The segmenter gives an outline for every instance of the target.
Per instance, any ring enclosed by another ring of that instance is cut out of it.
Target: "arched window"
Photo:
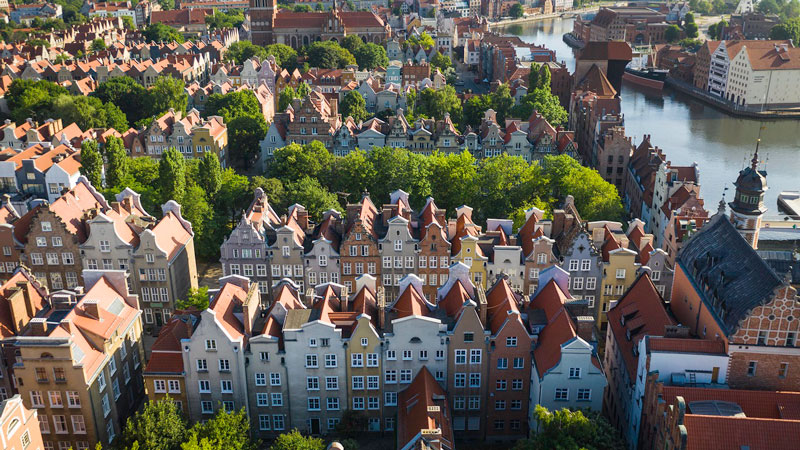
[[[8,426],[7,431],[7,436],[11,436],[19,425],[19,420],[15,418],[16,419],[12,419],[12,420]]]

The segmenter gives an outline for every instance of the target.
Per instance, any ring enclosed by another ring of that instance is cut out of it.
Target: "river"
[[[737,174],[751,158],[762,122],[756,120],[733,118],[684,94],[665,89],[662,95],[642,91],[624,83],[621,94],[626,132],[638,145],[644,134],[650,134],[652,144],[662,149],[673,165],[690,165],[697,161],[700,171],[701,192],[708,210],[713,213],[725,187],[729,188],[726,198],[731,199]],[[766,166],[769,189],[765,201],[769,210],[768,215],[777,215],[777,196],[783,190],[800,190],[800,164],[800,120],[765,121],[761,139],[760,156]],[[519,36],[523,41],[543,45],[555,51],[558,60],[566,62],[570,70],[574,70],[575,59],[571,48],[562,41],[562,35],[572,29],[572,19],[552,19],[507,27],[505,31]]]

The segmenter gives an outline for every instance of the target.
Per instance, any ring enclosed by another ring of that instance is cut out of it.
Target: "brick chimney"
[[[33,318],[29,323],[29,334],[33,336],[47,336],[47,323],[45,318]]]
[[[487,327],[487,314],[488,304],[486,296],[484,289],[482,285],[478,285],[476,289],[476,298],[478,306],[478,310],[479,318],[481,322],[482,326]]]
[[[577,331],[577,335],[582,339],[587,342],[592,342],[595,340],[593,331],[594,329],[594,319],[590,316],[577,316],[576,319]]]
[[[309,308],[313,307],[315,292],[313,288],[310,288],[306,290],[304,297],[304,303],[307,308]]]
[[[378,318],[378,325],[380,329],[383,329],[385,325],[385,314],[386,306],[385,293],[385,289],[382,285],[377,288],[377,296]]]
[[[340,294],[341,302],[340,300],[341,308],[341,312],[347,312],[349,308],[349,291],[346,285],[341,287]]]
[[[83,303],[83,309],[86,314],[94,318],[99,320],[99,306],[96,300],[85,300]]]

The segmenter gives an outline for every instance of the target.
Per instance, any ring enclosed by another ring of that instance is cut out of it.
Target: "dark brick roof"
[[[740,321],[746,317],[750,310],[769,299],[777,286],[781,285],[782,280],[746,241],[723,214],[718,213],[698,232],[694,234],[678,253],[677,261],[701,292],[703,300],[725,332],[729,335],[736,331]]]

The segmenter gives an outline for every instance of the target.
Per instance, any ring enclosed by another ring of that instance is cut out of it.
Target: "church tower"
[[[251,39],[254,44],[264,46],[274,43],[273,27],[275,18],[277,11],[276,0],[249,0],[249,16],[251,32]]]
[[[731,221],[735,227],[753,248],[757,249],[758,245],[759,231],[762,224],[762,219],[767,209],[764,204],[764,195],[768,188],[766,178],[767,172],[759,169],[758,149],[760,142],[759,138],[750,166],[740,171],[739,175],[735,183],[736,190],[734,200],[728,204],[731,208]]]

